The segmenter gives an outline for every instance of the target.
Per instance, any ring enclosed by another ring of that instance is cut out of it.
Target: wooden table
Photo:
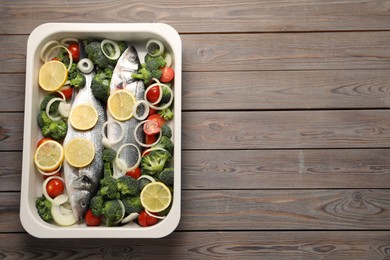
[[[390,9],[390,1],[329,0],[283,1],[202,1],[54,1],[0,0],[0,7],[0,155],[0,259],[99,259],[140,259],[349,259],[390,259]],[[166,238],[156,240],[136,239],[38,239],[26,233],[19,222],[19,208],[22,155],[26,44],[29,33],[38,25],[47,22],[165,22],[177,29],[183,41],[182,216],[178,229]]]

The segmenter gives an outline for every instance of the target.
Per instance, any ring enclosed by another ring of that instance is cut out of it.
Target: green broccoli
[[[161,131],[162,136],[167,136],[165,137],[171,138],[172,136],[172,130],[168,124],[163,124],[161,127],[160,131]]]
[[[151,183],[151,180],[150,180],[146,178],[142,178],[138,180],[136,181],[138,181],[139,189],[140,190],[142,190],[147,184]]]
[[[152,78],[151,72],[144,67],[142,67],[139,71],[138,69],[138,73],[132,73],[131,76],[132,78],[137,79],[143,80],[145,84],[149,83]]]
[[[70,85],[73,87],[79,88],[83,88],[85,86],[86,82],[86,78],[83,74],[79,73],[78,73],[75,78],[71,79],[70,80]]]
[[[116,151],[110,148],[106,148],[103,150],[103,154],[102,157],[103,161],[108,162],[113,162],[116,157],[116,153],[117,155]]]
[[[132,73],[132,78],[139,79],[143,80],[145,84],[149,83],[152,78],[155,78],[160,79],[162,72],[158,69],[166,65],[166,61],[165,60],[162,56],[152,57],[146,54],[145,59],[145,63],[141,64],[141,69],[138,70],[138,73]]]
[[[93,94],[95,98],[105,103],[106,103],[110,94],[110,87],[111,75],[109,75],[104,71],[100,71],[102,72],[98,73],[93,77],[91,85],[91,89]]]
[[[44,195],[42,195],[36,199],[35,206],[36,204],[37,211],[39,215],[44,221],[49,222],[54,219],[51,213],[51,206],[52,206],[49,200],[46,199]]]
[[[42,111],[46,111],[46,108],[51,99],[56,98],[57,98],[56,94],[52,93],[47,95],[46,95],[40,104],[40,110]],[[59,115],[58,109],[60,101],[55,101],[51,106],[49,110],[50,115],[57,116]]]
[[[169,152],[172,156],[174,152],[174,145],[172,141],[168,137],[164,136],[162,136],[160,140],[156,145],[152,146],[152,148],[162,148]]]
[[[140,197],[138,196],[133,197],[131,196],[126,196],[122,198],[122,201],[124,205],[125,209],[125,213],[128,214],[134,213],[138,213],[144,209],[141,203]]]
[[[116,43],[118,44],[119,48],[121,54],[123,54],[123,53],[128,47],[126,42],[124,41],[117,41]]]
[[[145,174],[149,174],[153,175],[163,170],[163,169],[169,162],[172,157],[172,156],[168,151],[154,150],[147,155],[141,158],[141,164],[142,172]]]
[[[169,89],[168,88],[168,87],[163,86],[162,89],[163,90],[162,97],[160,101],[161,104],[165,104],[169,102],[171,98],[171,93]]]
[[[92,198],[90,202],[90,206],[89,206],[92,211],[93,215],[98,216],[102,215],[102,211],[104,203],[104,200],[102,196],[97,195],[93,197]]]
[[[111,162],[105,162],[104,165],[104,175],[103,179],[100,180],[100,184],[101,186],[97,194],[103,197],[103,199],[109,199],[107,200],[118,199],[120,196],[120,194],[117,187],[116,181],[112,176],[112,167]]]
[[[68,77],[69,81],[71,79],[77,78],[75,77],[80,73],[77,67],[76,63],[72,63],[72,65],[68,72]]]
[[[166,108],[158,112],[158,113],[164,120],[169,121],[167,120],[172,120],[174,116],[174,112],[168,107],[169,108]]]
[[[172,168],[165,168],[163,171],[158,174],[158,179],[163,183],[168,186],[172,186],[174,181],[174,169]]]
[[[110,65],[110,60],[106,57],[101,49],[101,43],[98,41],[93,41],[91,42],[85,39],[84,43],[85,51],[87,55],[87,56],[92,62],[92,63],[98,67],[102,68],[106,67]]]
[[[47,115],[45,111],[41,111],[37,118],[38,124],[42,131],[42,135],[45,137],[50,137],[57,141],[62,140],[65,138],[67,131],[68,127],[66,122],[62,119],[58,121],[52,121]]]
[[[125,176],[122,176],[117,179],[116,180],[118,190],[121,194],[122,195],[136,195],[139,191],[138,183],[137,180],[127,175],[123,175]]]
[[[165,66],[166,65],[166,61],[165,61],[164,57],[160,56],[153,57],[149,55],[146,55],[145,58],[145,68],[150,71],[159,69],[160,68]]]
[[[119,200],[109,200],[104,203],[104,206],[102,210],[102,214],[105,218],[106,224],[108,226],[113,226],[117,224],[120,220],[123,215],[123,210],[120,204]]]
[[[67,49],[61,48],[57,55],[52,59],[55,59],[62,62],[63,63],[67,66],[68,66],[70,61],[68,51],[66,50]]]

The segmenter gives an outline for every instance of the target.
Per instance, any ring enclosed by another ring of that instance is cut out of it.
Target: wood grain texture
[[[0,10],[1,34],[12,34],[16,32],[28,34],[32,29],[40,24],[48,21],[69,22],[158,22],[168,23],[173,26],[180,32],[247,32],[270,31],[328,31],[351,30],[372,30],[389,29],[390,20],[388,16],[389,6],[387,1],[341,1],[333,0],[324,2],[320,0],[296,1],[249,0],[238,3],[232,0],[219,0],[213,1],[212,6],[207,0],[195,1],[172,1],[168,4],[161,5],[159,1],[138,2],[134,1],[81,1],[70,0],[65,2],[57,0],[49,3],[45,1],[34,1],[34,4],[26,0],[20,1],[5,0]]]
[[[328,259],[361,260],[365,259],[376,260],[381,260],[390,258],[390,233],[377,231],[368,233],[355,231],[343,232],[263,232],[259,233],[245,232],[175,232],[163,239],[156,240],[144,239],[118,239],[114,240],[104,239],[85,239],[81,240],[73,239],[38,239],[25,234],[0,234],[0,255],[6,259],[15,259],[50,258],[54,257],[64,259],[159,259],[163,258],[176,259],[263,259],[296,260]],[[63,249],[58,252],[58,248]]]
[[[0,162],[0,191],[20,191],[21,182],[22,160],[22,152],[0,152],[1,159]]]
[[[390,119],[390,115],[387,110],[350,110],[342,111],[332,110],[330,111],[270,111],[260,112],[256,111],[248,112],[183,112],[182,135],[182,145],[184,149],[255,149],[308,148],[348,148],[371,147],[390,147],[390,129],[387,123]]]
[[[0,97],[0,111],[5,112],[12,112],[17,111],[19,112],[24,110],[25,77],[25,74],[0,74],[0,80],[1,84],[0,87],[0,91],[2,94]]]
[[[206,151],[182,151],[182,188],[187,189],[260,189],[327,188],[390,188],[390,150],[384,149],[370,149],[358,150],[354,149],[340,150],[274,150],[260,151],[256,150]]]
[[[219,231],[228,230],[251,230],[255,231],[264,230],[390,230],[390,189],[347,189],[323,190],[319,189],[311,190],[246,190],[186,190],[182,192],[182,201],[181,220],[177,230]],[[0,218],[0,232],[23,232],[19,218],[19,193],[0,192],[0,205],[6,205]]]
[[[252,72],[248,71],[216,72],[187,72],[183,74],[183,110],[247,110],[260,109],[264,110],[275,109],[326,109],[349,108],[386,108],[390,106],[390,70],[329,70],[325,71],[264,71]]]
[[[266,33],[244,34],[203,34],[181,35],[183,47],[183,71],[247,71],[294,70],[365,69],[390,69],[390,48],[388,44],[390,37],[390,31],[376,31],[374,32],[338,32],[316,33]],[[21,73],[25,71],[25,59],[27,36],[21,35],[14,35],[6,37],[0,37],[0,52],[5,53],[0,59],[0,73],[15,72]]]
[[[0,113],[0,151],[13,150],[21,150],[23,145],[23,122],[24,118],[23,114],[19,113]]]

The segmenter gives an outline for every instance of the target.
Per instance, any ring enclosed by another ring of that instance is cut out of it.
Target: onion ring
[[[127,143],[125,144],[124,144],[118,149],[115,161],[116,166],[121,170],[125,172],[128,172],[133,170],[137,168],[141,162],[141,153],[138,147],[135,145],[131,143]],[[136,163],[132,166],[131,167],[127,167],[127,165],[123,165],[123,160],[119,158],[120,154],[124,147],[127,147],[125,146],[130,146],[134,147],[137,151],[138,155],[138,159]]]
[[[82,73],[89,74],[94,68],[94,66],[91,60],[87,58],[83,58],[77,63],[77,67]]]
[[[65,185],[65,183],[64,179],[58,176],[51,176],[49,177],[43,182],[42,187],[42,192],[45,197],[49,202],[53,204],[54,203],[54,199],[53,199],[48,195],[46,187],[49,181],[53,179],[57,179],[61,180]]]
[[[60,98],[52,98],[47,104],[46,109],[46,113],[49,118],[53,121],[59,121],[62,117],[60,116],[54,117],[50,115],[50,108],[54,102],[58,101],[61,102],[67,102]]]
[[[144,100],[139,100],[134,104],[133,109],[133,116],[138,120],[145,120],[147,117],[149,113],[149,107],[148,103]],[[137,112],[138,106],[142,104],[144,107],[144,114],[143,112],[142,116],[138,116]]]
[[[108,59],[113,60],[117,60],[120,56],[120,51],[119,47],[117,43],[113,41],[108,39],[104,39],[101,43],[101,49],[103,53]],[[109,55],[105,52],[104,47],[107,44],[113,45],[115,52],[113,55]]]
[[[162,132],[160,130],[159,132],[159,136],[157,140],[151,144],[145,144],[140,141],[139,140],[137,136],[137,132],[140,126],[148,122],[155,122],[152,120],[144,120],[146,121],[142,121],[135,127],[134,132],[134,138],[138,144],[144,147],[151,147],[155,145],[161,140],[162,136]]]
[[[150,39],[146,44],[146,50],[150,56],[155,57],[162,55],[164,52],[164,46],[162,42],[158,40],[154,39]]]
[[[51,45],[57,46],[61,44],[59,42],[55,40],[50,40],[52,41],[48,41],[42,48],[40,52],[40,58],[42,62],[46,62],[46,59],[45,59],[47,55],[46,53],[48,48],[52,46]]]

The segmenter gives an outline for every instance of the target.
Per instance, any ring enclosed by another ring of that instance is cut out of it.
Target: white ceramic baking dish
[[[181,89],[182,53],[181,40],[176,30],[168,25],[159,23],[48,23],[39,26],[33,30],[28,39],[26,69],[25,104],[23,156],[20,214],[21,223],[28,233],[38,238],[156,238],[163,237],[171,233],[177,226],[180,220],[181,200]],[[38,71],[42,64],[39,57],[39,53],[43,45],[50,40],[59,40],[67,37],[75,37],[81,39],[93,38],[119,40],[126,40],[136,47],[141,60],[145,53],[145,43],[152,38],[161,40],[173,56],[173,66],[175,71],[174,90],[174,110],[175,116],[173,121],[174,163],[175,174],[174,181],[174,189],[172,207],[166,218],[154,226],[146,227],[140,227],[134,223],[119,227],[89,227],[84,224],[80,224],[69,227],[62,227],[44,222],[39,216],[35,207],[35,199],[42,194],[42,178],[35,168],[33,158],[37,142],[41,137],[40,130],[37,125],[36,119],[39,111],[39,103],[44,94],[38,85]]]

